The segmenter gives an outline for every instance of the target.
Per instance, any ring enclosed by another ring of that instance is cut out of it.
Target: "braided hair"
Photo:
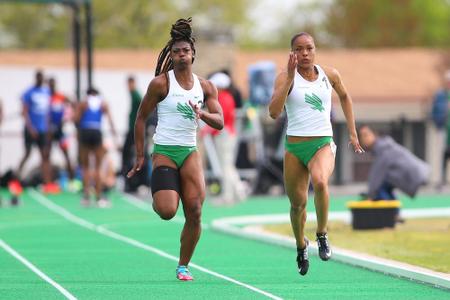
[[[179,19],[173,24],[170,32],[171,38],[166,45],[161,51],[158,57],[156,70],[155,71],[155,77],[162,73],[165,73],[172,69],[173,69],[173,63],[170,53],[171,49],[175,43],[181,41],[185,41],[189,43],[191,47],[194,54],[195,54],[195,48],[194,44],[196,39],[192,35],[192,30],[191,26],[192,18],[190,17],[187,19]]]

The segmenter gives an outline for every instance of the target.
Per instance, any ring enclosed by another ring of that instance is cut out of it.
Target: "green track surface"
[[[79,299],[212,299],[268,299],[268,297],[223,279],[192,269],[195,278],[194,282],[180,282],[175,279],[175,261],[100,234],[82,227],[69,221],[37,202],[31,192],[22,194],[22,205],[18,207],[0,207],[0,238],[47,275]],[[203,267],[285,299],[395,299],[450,299],[449,291],[343,264],[332,261],[323,262],[313,255],[308,276],[302,277],[296,272],[295,253],[290,249],[225,235],[205,228],[196,250],[192,262]],[[175,256],[179,253],[179,235],[183,224],[173,221],[162,221],[154,213],[140,209],[123,200],[126,196],[119,193],[111,194],[112,209],[84,208],[79,205],[79,195],[65,193],[58,195],[47,196],[50,200],[80,218]],[[63,295],[6,252],[0,247],[0,299],[64,299]],[[273,198],[255,198],[230,208],[214,207],[205,202],[203,214],[203,223],[208,224],[215,218],[240,215],[286,213],[289,206],[285,197]],[[445,197],[420,198],[415,201],[404,200],[404,207],[414,208],[427,207],[449,207]],[[345,203],[349,197],[335,198],[331,203],[331,210],[345,210]]]

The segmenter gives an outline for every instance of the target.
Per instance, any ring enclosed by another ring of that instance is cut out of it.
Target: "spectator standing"
[[[235,114],[236,106],[235,101],[231,92],[229,89],[231,82],[230,77],[224,73],[219,72],[211,76],[210,81],[218,88],[218,100],[223,110],[224,124],[224,130],[212,130],[211,134],[213,135],[217,153],[220,163],[222,173],[221,184],[221,191],[220,198],[217,202],[217,204],[232,204],[243,200],[246,196],[245,186],[241,180],[235,165],[235,156],[237,143],[238,139],[235,127],[236,116]],[[212,127],[203,127],[207,129]]]

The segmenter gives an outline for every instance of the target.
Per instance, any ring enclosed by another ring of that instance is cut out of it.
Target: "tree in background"
[[[253,33],[260,24],[252,23],[249,13],[259,4],[259,0],[137,0],[130,1],[115,0],[93,0],[94,42],[96,48],[160,48],[167,40],[166,31],[177,18],[192,16],[194,20],[194,33],[215,29],[228,28],[235,34],[237,44],[245,48],[287,48],[286,41],[299,31],[307,31],[314,35],[317,46],[336,47],[407,47],[411,46],[426,47],[450,47],[450,39],[448,29],[450,25],[450,0],[338,0],[300,1],[292,9],[286,10],[276,18],[271,30],[257,37]],[[71,44],[71,11],[58,4],[45,5],[4,2],[0,0],[0,48],[68,48]],[[274,15],[274,10],[261,13],[268,16]],[[283,0],[277,0],[276,5],[283,8]]]
[[[115,0],[93,0],[94,43],[97,48],[161,47],[167,40],[167,29],[180,17],[193,17],[195,29],[203,27],[216,26],[233,26],[245,23],[246,12],[250,0],[135,0],[131,1]],[[0,2],[0,48],[66,48],[71,46],[71,11],[58,4],[41,5],[43,4]]]
[[[450,0],[435,0],[431,1],[421,0],[368,0],[364,1],[352,0],[334,0],[328,8],[324,22],[324,29],[334,38],[327,44],[348,47],[405,47],[412,46],[435,47],[450,47],[450,42],[449,30],[450,26]]]
[[[71,13],[60,5],[45,5],[7,2],[5,3],[0,3],[0,48],[59,48],[71,46],[71,36],[70,32],[71,24]]]

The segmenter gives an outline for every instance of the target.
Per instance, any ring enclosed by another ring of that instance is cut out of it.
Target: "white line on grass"
[[[450,289],[450,275],[411,265],[395,261],[359,253],[334,247],[334,260],[352,265],[366,268],[384,273],[389,274],[427,283],[447,289]],[[211,225],[211,229],[233,235],[292,248],[296,247],[294,238],[276,233],[266,231],[257,225],[270,224],[289,223],[289,215],[285,214],[271,215],[229,217],[214,220]],[[403,210],[401,215],[414,218],[425,217],[450,216],[450,209],[442,208],[421,210],[414,209]],[[329,219],[347,220],[344,212],[330,212]],[[310,247],[317,249],[317,245],[311,244]]]
[[[136,240],[127,237],[102,227],[89,222],[73,214],[59,205],[57,205],[41,194],[34,190],[30,190],[31,197],[50,210],[60,215],[71,222],[98,233],[148,251],[168,259],[178,262],[179,258],[156,248],[145,244]],[[260,294],[272,299],[281,300],[281,298],[270,293],[257,288],[253,286],[239,281],[232,278],[213,271],[193,263],[190,263],[190,267],[197,269],[203,272],[246,288]]]
[[[150,212],[154,214],[156,214],[150,204],[147,203],[133,195],[126,192],[124,197],[121,197],[123,200],[141,210]],[[170,220],[176,223],[184,224],[186,220],[178,216],[176,216]],[[209,229],[209,225],[204,223],[202,223],[202,228],[205,229]]]
[[[15,258],[44,280],[50,284],[60,292],[68,299],[73,300],[78,299],[60,285],[49,277],[30,262],[16,251],[14,249],[1,239],[0,240],[0,247],[1,247]]]

